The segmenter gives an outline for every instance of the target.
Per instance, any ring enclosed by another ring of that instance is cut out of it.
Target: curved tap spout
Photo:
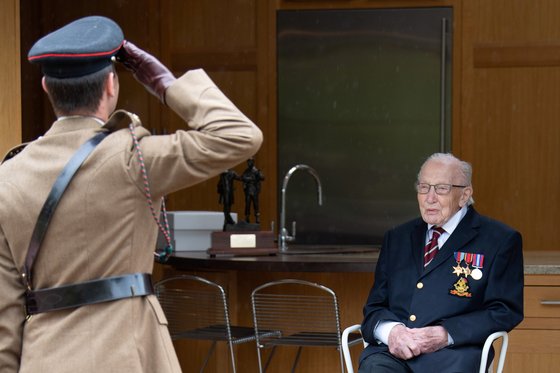
[[[304,164],[299,164],[292,167],[286,174],[283,180],[281,192],[281,210],[279,236],[280,252],[286,252],[287,248],[287,243],[295,240],[296,233],[295,230],[295,222],[293,222],[292,235],[290,235],[286,227],[286,194],[288,183],[291,177],[296,171],[301,170],[306,171],[312,175],[316,181],[318,193],[318,204],[322,206],[322,185],[318,174],[314,168]]]

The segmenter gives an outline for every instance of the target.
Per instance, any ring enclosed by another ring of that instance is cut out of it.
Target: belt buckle
[[[36,301],[34,292],[28,289],[25,293],[25,297],[24,312],[26,316],[26,321],[30,320],[32,316],[36,313],[37,309],[37,303]]]

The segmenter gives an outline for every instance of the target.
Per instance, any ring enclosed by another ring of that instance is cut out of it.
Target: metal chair
[[[269,365],[277,346],[298,346],[297,352],[292,367],[292,372],[295,372],[303,347],[313,346],[320,347],[334,347],[339,350],[341,368],[341,372],[344,373],[344,362],[342,353],[341,334],[338,303],[335,293],[330,289],[322,285],[301,280],[287,279],[266,283],[256,288],[252,293],[251,298],[259,367],[261,373],[265,372]],[[347,336],[347,343],[351,345],[363,340],[358,332]],[[272,348],[264,368],[262,364],[261,351],[266,348]]]
[[[159,299],[169,324],[169,329],[172,339],[183,339],[210,340],[212,343],[200,372],[205,369],[218,341],[227,342],[230,353],[232,369],[236,373],[236,368],[233,345],[248,342],[255,340],[255,336],[253,327],[235,326],[230,324],[227,298],[224,289],[219,285],[201,277],[190,275],[182,275],[168,278],[159,282],[154,285],[156,295]]]
[[[500,338],[503,338],[502,344],[498,361],[497,373],[502,373],[508,346],[508,334],[504,331],[499,331],[488,336],[483,347],[479,373],[485,373],[490,349],[494,341]],[[349,373],[354,373],[349,347],[351,345],[349,342],[349,336],[356,332],[360,332],[361,324],[357,324],[349,327],[344,330],[342,336],[342,346],[346,368]],[[493,361],[486,372],[493,373]],[[364,349],[368,344],[364,340]]]

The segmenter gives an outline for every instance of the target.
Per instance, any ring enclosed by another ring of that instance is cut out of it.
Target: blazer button
[[[420,283],[416,283],[418,284],[416,285],[418,289],[422,289],[424,285],[423,284],[422,282],[418,282]]]
[[[409,320],[413,322],[416,320],[416,316],[414,314],[409,316]]]

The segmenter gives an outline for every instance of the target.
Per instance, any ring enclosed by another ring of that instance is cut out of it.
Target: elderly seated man
[[[478,372],[482,348],[485,340],[491,333],[502,330],[509,331],[523,320],[523,272],[522,239],[520,233],[502,223],[479,214],[473,207],[472,167],[450,154],[436,153],[429,157],[421,167],[416,185],[417,195],[421,217],[391,229],[386,233],[375,273],[375,281],[364,308],[364,318],[361,331],[368,344],[360,358],[359,373],[408,372],[468,373]]]

